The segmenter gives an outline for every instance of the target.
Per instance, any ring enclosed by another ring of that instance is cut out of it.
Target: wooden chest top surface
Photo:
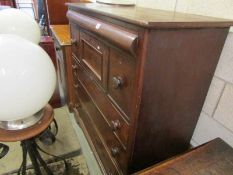
[[[189,28],[212,27],[228,27],[233,25],[233,21],[225,19],[195,15],[169,11],[154,9],[145,8],[134,6],[119,6],[109,5],[97,3],[67,3],[69,8],[75,10],[83,10],[88,11],[110,17],[115,18],[127,22],[146,27],[153,28]]]

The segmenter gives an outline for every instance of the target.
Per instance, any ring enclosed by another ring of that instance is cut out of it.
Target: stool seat
[[[44,112],[42,117],[40,121],[34,125],[30,127],[20,130],[9,130],[1,129],[0,127],[0,142],[12,142],[21,141],[29,139],[38,135],[48,128],[54,118],[54,114],[53,109],[48,103],[44,108]]]

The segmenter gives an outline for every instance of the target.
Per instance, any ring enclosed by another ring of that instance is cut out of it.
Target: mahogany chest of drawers
[[[171,12],[133,7],[124,7],[99,4],[85,4],[79,3],[75,4],[69,3],[67,15],[70,23],[72,46],[72,66],[75,92],[75,115],[86,136],[104,174],[110,175],[121,174],[129,174],[187,150],[216,66],[230,26],[232,22],[225,20]]]

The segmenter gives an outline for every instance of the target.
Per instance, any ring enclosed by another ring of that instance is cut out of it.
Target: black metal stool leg
[[[51,129],[49,125],[48,129],[38,136],[25,140],[21,141],[21,145],[23,154],[23,160],[21,165],[18,171],[18,175],[20,175],[22,172],[22,175],[26,175],[27,153],[28,153],[32,163],[32,166],[35,172],[35,175],[41,175],[46,173],[46,175],[54,175],[41,156],[39,151],[54,157],[60,160],[64,161],[65,169],[64,168],[64,173],[67,172],[68,168],[68,165],[65,159],[61,158],[61,157],[50,154],[45,151],[38,146],[35,140],[38,138],[43,141],[45,141],[43,139],[51,140],[51,144],[52,143],[55,141],[55,137],[58,131],[58,126],[56,120],[54,120],[55,129],[55,133],[51,132]],[[41,167],[45,170],[43,172],[42,174]]]
[[[35,174],[38,175],[42,175],[39,164],[38,164],[36,155],[34,151],[32,142],[33,141],[29,140],[24,141],[27,143],[27,149],[29,154],[30,160],[31,158],[32,165],[35,171]]]
[[[33,148],[34,149],[34,153],[35,153],[37,159],[40,163],[48,175],[53,175],[53,173],[51,171],[48,167],[46,163],[42,158],[40,154],[37,149],[37,147],[35,144]]]
[[[22,162],[19,169],[18,170],[17,175],[20,175],[22,172],[22,175],[26,175],[26,166],[27,152],[26,144],[23,143],[25,142],[21,142],[22,152]]]
[[[4,157],[8,152],[9,150],[9,146],[8,146],[4,144],[0,143],[0,159]]]
[[[26,171],[27,153],[28,153],[32,163],[32,165],[34,169],[36,175],[42,175],[41,168],[40,170],[40,165],[42,166],[47,174],[48,175],[53,175],[52,171],[49,168],[46,163],[42,158],[38,150],[38,147],[34,138],[31,139],[22,141],[21,140],[21,144],[23,155],[23,160],[18,172],[18,175],[20,175],[21,172],[23,174],[21,175],[26,175]]]
[[[23,159],[21,167],[22,169],[22,175],[26,175],[26,171],[27,157],[27,145],[22,142],[21,142],[23,157]]]

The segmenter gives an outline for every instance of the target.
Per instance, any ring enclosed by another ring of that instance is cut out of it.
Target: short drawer
[[[71,44],[72,56],[78,59],[79,57],[79,37],[80,39],[79,34],[80,36],[79,32],[79,29],[77,25],[73,23],[70,23],[70,30],[71,40]]]
[[[108,125],[108,127],[112,129],[111,130],[115,136],[121,143],[124,148],[126,148],[128,140],[129,134],[129,122],[128,124],[122,116],[121,116],[119,112],[113,105],[106,95],[91,76],[80,66],[78,66],[78,72],[77,72],[79,80],[84,87],[94,103],[102,114],[105,121]]]
[[[90,119],[95,126],[94,127],[96,128],[102,139],[102,142],[106,145],[107,149],[108,152],[111,158],[114,159],[121,168],[121,169],[125,169],[127,157],[126,154],[126,150],[122,145],[117,139],[109,126],[105,120],[104,117],[96,107],[92,100],[85,89],[81,83],[80,82],[80,86],[78,88],[78,93],[81,103],[81,108],[85,110],[88,114],[90,117]]]
[[[116,49],[111,49],[110,52],[109,64],[108,89],[108,95],[111,100],[119,107],[128,119],[130,119],[130,117],[131,111],[135,88],[136,63],[136,62],[135,58],[122,53],[115,50]]]
[[[106,46],[95,37],[93,35],[89,34],[85,31],[81,30],[83,31],[80,31],[80,52],[81,62],[86,69],[91,73],[96,80],[96,81],[100,83],[103,88],[106,89],[106,81],[108,62],[108,47]]]

